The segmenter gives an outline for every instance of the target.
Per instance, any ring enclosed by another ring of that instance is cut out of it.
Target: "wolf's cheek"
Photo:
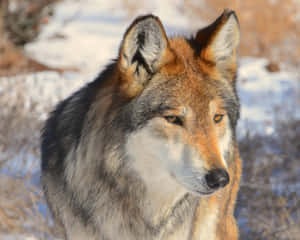
[[[232,141],[232,133],[231,129],[229,125],[229,121],[230,120],[226,119],[224,126],[221,132],[221,134],[219,134],[219,139],[218,143],[221,155],[221,157],[225,167],[227,168],[228,166],[228,159],[231,145]]]
[[[129,135],[126,144],[126,153],[129,159],[130,167],[134,170],[135,174],[138,174],[145,184],[148,190],[151,189],[155,192],[159,191],[167,192],[174,195],[186,192],[186,190],[173,176],[172,169],[180,164],[181,156],[179,148],[174,148],[174,146],[169,145],[165,138],[157,136],[153,131],[153,129],[149,124],[136,132]]]
[[[131,158],[135,161],[144,162],[153,166],[161,168],[165,168],[169,165],[175,164],[176,162],[178,163],[182,160],[184,153],[184,147],[182,144],[176,143],[179,137],[179,133],[171,133],[168,128],[168,124],[164,124],[161,120],[154,120],[149,122],[146,126],[132,133],[128,136],[126,147],[126,151],[130,158]],[[170,136],[173,135],[173,137]]]

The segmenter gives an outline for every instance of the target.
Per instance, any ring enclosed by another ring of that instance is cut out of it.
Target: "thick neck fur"
[[[116,168],[111,157],[106,169],[118,169],[115,173],[110,172],[109,175],[112,177],[114,184],[110,186],[102,186],[107,188],[107,192],[109,196],[106,200],[114,204],[115,213],[110,219],[106,219],[107,227],[114,226],[114,230],[119,229],[119,234],[123,236],[123,239],[167,239],[168,236],[179,229],[183,228],[187,237],[189,233],[188,223],[191,223],[198,200],[198,199],[190,194],[181,192],[177,192],[177,194],[171,194],[163,189],[156,189],[152,188],[141,179],[139,175],[130,166],[131,159],[115,160],[123,165]],[[103,174],[106,176],[109,174]]]
[[[101,236],[100,240],[120,239],[128,240],[141,239],[147,240],[184,239],[193,239],[194,232],[199,236],[213,236],[208,234],[214,234],[215,229],[210,229],[204,226],[216,226],[218,207],[211,208],[208,204],[210,197],[200,198],[188,193],[174,183],[168,183],[168,177],[158,174],[162,178],[154,179],[148,182],[140,176],[152,173],[148,166],[133,165],[133,161],[124,149],[126,135],[121,128],[114,126],[114,113],[111,109],[111,102],[112,96],[106,88],[106,93],[101,92],[98,94],[99,100],[90,108],[81,140],[75,150],[70,152],[69,157],[77,161],[78,166],[95,166],[95,164],[88,164],[87,160],[96,162],[96,168],[76,172],[76,167],[68,170],[67,180],[74,197],[70,205],[76,208],[80,207],[79,215],[85,225],[94,225],[94,235]],[[192,224],[201,215],[201,227]],[[89,214],[87,205],[92,205],[95,213]],[[196,209],[200,209],[199,204],[206,210],[198,213]],[[78,177],[79,173],[89,173]],[[93,135],[86,137],[85,132]],[[109,108],[109,117],[106,117]],[[95,177],[99,180],[96,184]],[[164,180],[164,185],[159,184]],[[95,129],[91,133],[90,128]],[[87,184],[92,187],[86,188]],[[86,161],[81,163],[78,161]]]
[[[123,240],[144,239],[166,239],[175,231],[184,228],[185,234],[189,235],[189,230],[187,226],[190,226],[196,206],[198,198],[184,192],[179,189],[170,189],[176,193],[172,194],[164,189],[159,189],[151,188],[151,183],[145,183],[135,171],[132,167],[132,159],[128,158],[123,150],[124,140],[119,138],[124,135],[121,129],[116,129],[112,133],[110,128],[104,126],[108,124],[113,124],[110,120],[96,112],[101,108],[103,115],[110,106],[111,96],[107,93],[98,103],[91,107],[88,118],[83,129],[83,135],[79,144],[74,151],[71,151],[68,157],[73,159],[80,166],[95,166],[95,164],[90,164],[86,161],[93,161],[97,162],[98,167],[93,169],[86,169],[86,171],[79,171],[78,168],[69,166],[67,180],[74,197],[71,204],[75,208],[80,207],[79,215],[82,219],[83,223],[89,225],[93,223],[95,231],[99,231],[108,235],[103,237],[103,239],[118,239],[121,235]],[[85,206],[92,204],[94,210],[98,214],[90,214]],[[93,136],[85,136],[85,132],[90,132]],[[98,129],[91,133],[88,128]],[[89,174],[83,174],[79,179],[78,174],[89,172]],[[96,183],[94,181],[95,177],[100,180]],[[86,188],[87,184],[92,187]],[[95,117],[100,118],[95,121]],[[112,111],[109,115],[113,116]]]

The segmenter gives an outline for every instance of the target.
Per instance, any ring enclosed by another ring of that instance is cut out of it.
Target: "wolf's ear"
[[[145,87],[151,77],[165,64],[172,59],[172,51],[170,50],[168,40],[164,29],[159,19],[152,15],[147,15],[138,18],[133,22],[126,32],[123,39],[119,53],[118,66],[123,76],[122,79],[123,88],[129,96],[135,96]]]
[[[212,24],[205,28],[199,31],[196,36],[196,43],[200,50],[200,57],[205,61],[209,63],[215,64],[218,66],[224,66],[234,64],[236,63],[236,55],[238,44],[239,46],[240,34],[239,23],[236,15],[234,11],[226,9],[220,17],[215,20]]]

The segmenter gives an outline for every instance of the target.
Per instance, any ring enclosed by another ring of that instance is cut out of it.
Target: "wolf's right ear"
[[[229,9],[225,9],[221,16],[215,20],[212,24],[201,30],[197,33],[195,40],[197,46],[200,51],[200,58],[206,62],[210,64],[216,65],[224,71],[222,72],[233,72],[232,68],[236,65],[237,61],[237,49],[239,44],[240,36],[240,31],[238,19],[234,11]]]
[[[164,29],[159,19],[152,15],[145,15],[147,16],[138,17],[131,25],[126,32],[123,39],[120,49],[118,62],[118,66],[121,73],[122,74],[121,89],[126,92],[126,96],[133,97],[139,94],[144,88],[150,79],[162,66],[171,61],[174,56],[173,52],[170,50],[168,40]]]

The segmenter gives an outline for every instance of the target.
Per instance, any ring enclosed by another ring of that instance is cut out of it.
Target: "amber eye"
[[[224,115],[222,114],[216,114],[213,119],[215,123],[218,123],[222,121]]]
[[[183,126],[183,122],[179,117],[175,116],[165,116],[164,118],[170,123],[175,124],[181,126]]]

